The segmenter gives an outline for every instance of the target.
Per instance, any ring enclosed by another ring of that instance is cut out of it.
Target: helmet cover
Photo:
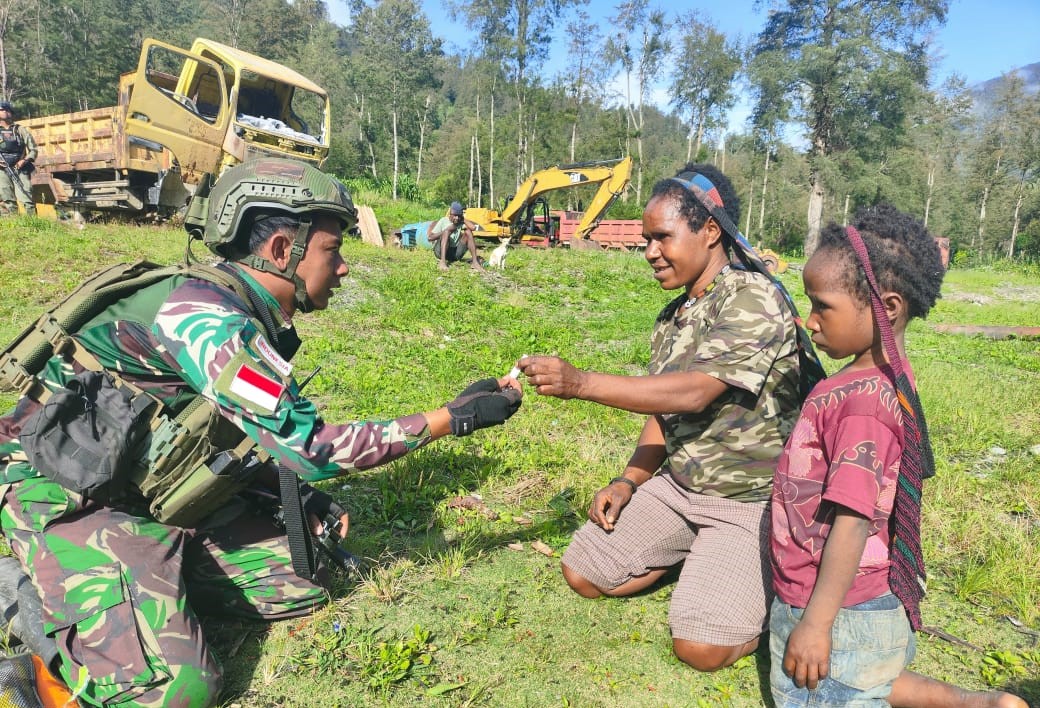
[[[247,238],[257,217],[263,215],[285,214],[303,217],[310,214],[324,214],[338,218],[344,231],[357,223],[357,211],[348,192],[338,180],[303,162],[282,158],[264,157],[228,168],[207,190],[201,186],[188,208],[184,226],[197,236],[201,230],[204,243],[213,252],[226,257],[229,246],[240,237]]]

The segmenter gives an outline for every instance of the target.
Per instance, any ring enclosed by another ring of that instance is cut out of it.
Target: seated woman
[[[695,164],[656,184],[643,216],[646,257],[661,288],[682,291],[659,313],[651,339],[651,362],[646,376],[619,376],[580,370],[558,357],[523,357],[519,366],[539,394],[592,401],[648,416],[643,431],[622,474],[596,493],[589,512],[589,522],[576,533],[562,560],[563,575],[572,589],[583,597],[632,595],[649,587],[674,566],[682,566],[672,597],[669,620],[676,657],[700,671],[715,671],[754,651],[765,628],[772,593],[768,558],[769,502],[773,470],[802,402],[800,351],[812,353],[807,341],[800,348],[794,308],[785,292],[760,271],[765,269],[735,228],[740,206],[729,179],[711,165]],[[823,375],[813,354],[804,373],[810,378]]]

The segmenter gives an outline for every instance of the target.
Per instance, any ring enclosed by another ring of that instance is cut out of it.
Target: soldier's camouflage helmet
[[[264,157],[228,168],[212,185],[201,185],[190,205],[185,220],[185,228],[197,237],[201,234],[202,240],[211,251],[226,257],[229,246],[240,236],[247,238],[257,216],[284,213],[288,215],[328,214],[339,219],[345,231],[357,223],[357,211],[348,192],[336,179],[305,163],[284,158]]]

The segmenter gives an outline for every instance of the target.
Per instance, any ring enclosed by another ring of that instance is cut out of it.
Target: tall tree
[[[579,126],[583,121],[583,114],[599,96],[600,87],[604,82],[609,69],[598,50],[602,39],[601,29],[585,10],[578,10],[574,18],[567,26],[568,46],[568,58],[566,67],[561,73],[559,78],[567,98],[567,112],[570,119],[569,158],[572,163],[576,160]]]
[[[586,4],[589,0],[448,0],[453,16],[464,16],[469,22],[484,56],[501,62],[504,74],[513,86],[516,103],[516,179],[518,185],[529,170],[529,138],[531,131],[526,111],[533,76],[545,61],[552,38],[552,29],[567,8]]]
[[[998,250],[997,239],[990,239],[987,230],[993,209],[992,199],[996,193],[1001,198],[1006,192],[1005,188],[1013,178],[1009,170],[1010,159],[1014,151],[1019,117],[1018,107],[1024,101],[1024,83],[1022,78],[1013,72],[1002,77],[994,103],[985,111],[984,119],[979,123],[979,138],[972,161],[973,181],[978,197],[977,227],[970,244],[971,248],[981,252]]]
[[[771,12],[755,43],[753,75],[759,86],[759,101],[765,96],[780,98],[792,106],[796,118],[807,128],[809,143],[809,200],[805,251],[810,254],[816,248],[822,223],[826,189],[824,178],[826,163],[837,153],[866,139],[891,140],[891,132],[900,130],[908,106],[907,99],[914,85],[923,86],[927,78],[925,32],[937,23],[945,22],[948,0],[893,0],[886,2],[862,2],[858,0],[787,0],[785,6]]]
[[[933,202],[944,175],[949,175],[953,168],[954,155],[967,129],[967,119],[972,106],[972,100],[962,77],[951,77],[935,92],[926,95],[916,119],[914,135],[917,149],[923,156],[926,169],[923,217],[923,223],[927,227],[932,216]]]
[[[670,26],[663,11],[649,8],[649,0],[625,0],[616,7],[616,13],[611,19],[611,25],[620,30],[620,34],[607,40],[606,55],[620,65],[625,76],[625,103],[630,132],[636,139],[636,199],[641,205],[644,170],[643,137],[644,119],[644,105],[652,86],[658,77],[663,63],[670,49],[670,44],[667,35]],[[636,86],[633,94],[633,80]]]
[[[699,151],[705,131],[724,124],[728,113],[735,103],[734,81],[742,63],[739,42],[731,41],[709,21],[700,17],[695,11],[680,17],[676,24],[680,32],[672,64],[671,105],[688,120],[687,149],[687,161],[693,160]]]
[[[1013,148],[1009,153],[1008,168],[1013,178],[1011,227],[1007,246],[1006,255],[1009,259],[1015,257],[1018,238],[1022,228],[1023,209],[1028,199],[1035,198],[1040,191],[1040,94],[1033,92],[1025,94],[1015,105],[1011,127]]]
[[[424,97],[428,91],[438,87],[436,69],[441,53],[441,41],[432,36],[429,22],[416,0],[381,0],[375,5],[364,9],[355,19],[354,34],[357,45],[355,66],[359,70],[358,83],[366,88],[370,107],[374,101],[385,114],[391,143],[392,179],[392,197],[397,199],[402,147],[401,138],[405,120],[418,133]]]
[[[5,100],[13,100],[14,96],[14,88],[9,81],[9,38],[16,35],[22,26],[38,15],[40,9],[39,0],[0,0],[0,97]]]

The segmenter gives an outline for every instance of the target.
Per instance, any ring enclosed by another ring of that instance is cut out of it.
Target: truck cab
[[[329,153],[330,118],[327,92],[318,85],[292,69],[241,50],[210,40],[196,38],[189,52],[153,39],[145,40],[127,109],[126,128],[131,139],[153,142],[171,151],[179,164],[185,183],[197,184],[204,172],[216,172],[255,156],[272,155],[302,160],[321,167]]]
[[[327,92],[305,76],[278,63],[201,37],[187,50],[152,39],[144,40],[137,69],[120,76],[117,102],[115,106],[30,119],[22,122],[35,136],[39,150],[31,186],[38,213],[58,216],[59,211],[117,212],[129,215],[163,218],[184,208],[189,197],[207,173],[219,174],[228,167],[264,154],[296,159],[321,167],[329,154],[330,112]]]

